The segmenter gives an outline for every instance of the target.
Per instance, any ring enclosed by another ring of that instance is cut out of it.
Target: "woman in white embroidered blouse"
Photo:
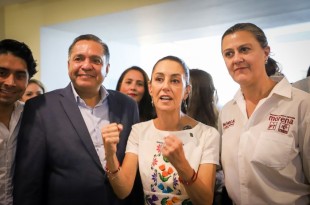
[[[133,127],[128,141],[125,158],[121,166],[116,158],[117,145],[119,138],[119,134],[122,130],[122,125],[116,123],[102,128],[102,134],[105,148],[107,164],[106,171],[114,191],[119,198],[125,198],[131,191],[135,177],[136,171],[139,165],[140,175],[142,180],[144,192],[145,204],[212,204],[213,197],[216,168],[219,162],[219,134],[215,128],[203,124],[194,120],[182,112],[181,108],[190,92],[189,70],[185,63],[177,57],[173,56],[167,56],[157,61],[153,69],[149,89],[157,115],[156,119],[136,124]]]

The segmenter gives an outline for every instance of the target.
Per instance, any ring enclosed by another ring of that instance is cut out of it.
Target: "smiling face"
[[[153,71],[152,75],[152,79],[149,85],[150,96],[152,96],[154,105],[158,114],[161,111],[172,111],[180,112],[181,106],[182,101],[186,99],[188,95],[190,87],[186,85],[186,79],[184,70],[181,64],[175,61],[171,60],[163,60],[158,62]]]
[[[82,93],[97,94],[104,79],[104,75],[108,72],[109,65],[106,62],[106,58],[104,54],[104,50],[101,44],[96,42],[92,40],[80,40],[73,46],[69,57],[68,64],[68,68],[69,76],[76,90],[79,94]]]
[[[121,83],[120,89],[120,93],[121,92],[133,98],[135,101],[139,103],[141,100],[145,92],[144,85],[145,81],[143,76],[142,73],[136,70],[129,70],[125,75]]]
[[[20,99],[24,92],[26,88],[28,82],[29,76],[26,63],[24,60],[11,54],[0,54],[0,106],[11,106],[19,99]]]
[[[231,34],[225,36],[222,41],[222,54],[226,65],[230,74],[234,81],[241,85],[249,85],[264,78],[268,77],[266,73],[265,67],[265,63],[268,57],[270,50],[269,46],[262,48],[258,41],[256,39],[253,34],[247,31],[238,31]]]
[[[21,101],[26,102],[27,100],[37,96],[43,94],[43,90],[42,89],[38,84],[34,83],[29,83],[21,99]]]

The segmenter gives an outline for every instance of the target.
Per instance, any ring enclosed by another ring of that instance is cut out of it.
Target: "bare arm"
[[[183,184],[193,204],[198,205],[211,205],[213,201],[214,187],[216,171],[216,164],[204,164],[200,165],[198,171],[196,172],[197,178],[196,177],[192,167],[190,165],[185,156],[182,143],[177,137],[173,136],[168,136],[165,140],[165,145],[162,150],[163,155],[166,156],[171,163],[176,169],[180,177],[184,183]]]
[[[197,174],[198,174],[197,179],[195,182],[189,185],[184,185],[185,188],[193,204],[198,205],[206,205],[212,204],[214,195],[214,187],[216,171],[216,165],[212,164],[202,164],[201,166],[200,164]],[[182,176],[179,171],[179,176],[182,177]],[[185,175],[184,173],[184,177],[186,177]]]
[[[106,170],[108,175],[109,181],[115,193],[119,198],[123,199],[127,197],[130,193],[133,187],[134,182],[138,165],[138,158],[136,154],[130,153],[126,153],[124,160],[122,165],[120,165],[116,155],[117,147],[119,140],[119,135],[122,130],[122,125],[113,123],[102,128],[102,135],[105,149],[107,164]]]

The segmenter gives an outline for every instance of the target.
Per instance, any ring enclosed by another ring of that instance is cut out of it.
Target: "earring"
[[[186,100],[183,100],[183,104],[185,111],[186,113],[187,111],[187,107]]]
[[[268,59],[269,59],[268,57],[265,61],[265,65],[266,64],[268,63]]]

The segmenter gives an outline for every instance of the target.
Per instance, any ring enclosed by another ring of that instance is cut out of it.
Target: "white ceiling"
[[[229,27],[238,22],[252,22],[264,29],[307,22],[310,22],[310,0],[175,0],[168,2],[134,9],[122,12],[79,20],[56,25],[48,26],[51,28],[67,32],[82,33],[92,33],[104,36],[105,40],[133,44],[157,43],[203,37],[215,35],[220,35]],[[310,39],[310,30],[302,35]]]

